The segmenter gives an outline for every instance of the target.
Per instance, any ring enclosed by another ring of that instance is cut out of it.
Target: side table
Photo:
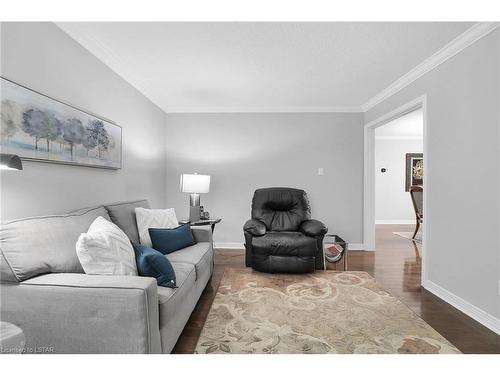
[[[11,323],[0,321],[0,353],[5,354],[20,354],[24,352],[26,342],[25,340],[25,336],[21,328]]]
[[[325,235],[323,243],[323,253],[324,265],[324,269],[326,269],[326,265],[327,261],[334,264],[337,264],[342,261],[343,263],[343,270],[347,272],[348,262],[348,243],[341,238],[340,236],[336,235]],[[339,245],[343,250],[339,259],[334,262],[330,262],[325,255],[325,246],[334,244]]]
[[[201,220],[192,222],[191,221],[187,219],[179,220],[179,224],[184,224],[188,223],[192,226],[205,226],[210,225],[213,234],[215,227],[215,225],[221,222],[223,220],[220,218],[216,218],[214,219]]]

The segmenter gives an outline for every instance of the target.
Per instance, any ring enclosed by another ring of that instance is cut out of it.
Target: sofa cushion
[[[0,247],[2,254],[0,261],[7,263],[1,267],[2,275],[2,280],[8,280],[13,277],[5,272],[12,269],[15,280],[20,281],[26,280],[34,276],[46,273],[83,273],[83,269],[78,259],[75,249],[75,245],[81,233],[86,232],[93,221],[100,216],[109,219],[108,214],[104,207],[100,206],[66,215],[54,215],[13,220],[0,225]]]
[[[189,318],[199,297],[196,289],[195,274],[195,270],[193,265],[185,263],[172,263],[179,278],[179,287],[176,289],[158,287],[159,305],[159,322],[162,352],[165,353],[170,353],[175,345]]]
[[[176,276],[176,280],[177,288],[171,288],[160,286],[158,286],[158,301],[160,305],[165,303],[175,294],[184,294],[190,290],[194,287],[195,279],[195,268],[192,264],[184,263],[180,263],[170,262],[175,272]],[[161,312],[161,306],[160,309]]]
[[[135,208],[139,207],[146,208],[151,208],[147,200],[138,200],[136,201],[122,202],[103,205],[107,210],[112,221],[128,236],[131,242],[139,244],[140,243],[138,230],[137,229],[137,225],[135,212]]]
[[[0,247],[0,280],[3,282],[17,282],[19,281],[6,259]]]
[[[213,260],[213,254],[212,247],[211,243],[207,242],[200,242],[185,248],[166,255],[169,260],[173,263],[186,263],[191,264],[195,266],[196,274],[196,280],[202,274],[204,269],[210,269],[211,265],[210,264]]]
[[[138,276],[135,259],[135,254],[130,241],[123,231],[110,221],[102,217],[97,217],[90,226],[87,232],[80,235],[76,245],[76,252],[85,273],[96,275],[123,275]]]

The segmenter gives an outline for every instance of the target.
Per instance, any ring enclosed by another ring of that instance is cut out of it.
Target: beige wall
[[[424,214],[429,224],[428,246],[425,250],[428,280],[496,318],[500,319],[499,272],[500,248],[499,236],[500,222],[500,104],[500,30],[497,29],[430,72],[422,76],[410,85],[366,113],[365,122],[369,122],[422,95],[427,94],[428,143],[425,165],[428,178],[425,182],[429,210]]]
[[[63,100],[112,120],[123,127],[123,169],[116,171],[92,168],[31,162],[24,161],[24,169],[21,173],[5,171],[1,172],[1,220],[30,216],[56,213],[94,204],[146,197],[150,199],[153,205],[160,207],[165,204],[166,161],[165,156],[165,114],[135,89],[52,23],[1,23],[1,75],[53,97]]]
[[[415,224],[415,214],[410,195],[405,189],[406,175],[406,153],[423,153],[423,144],[422,140],[388,139],[375,139],[375,221],[383,224],[392,223],[401,224],[408,223]],[[386,172],[382,173],[380,168],[386,168]]]
[[[215,241],[220,242],[244,242],[242,226],[250,217],[251,202],[254,190],[261,187],[284,186],[306,189],[311,202],[313,217],[324,221],[333,233],[337,233],[350,242],[362,243],[362,189],[363,167],[363,116],[359,113],[259,113],[245,114],[167,114],[167,205],[175,208],[179,216],[188,216],[188,195],[179,192],[179,174],[197,172],[212,175],[211,193],[201,196],[202,203],[211,214],[223,218],[223,223],[215,230]],[[316,171],[320,167],[324,167],[325,175],[319,176]]]

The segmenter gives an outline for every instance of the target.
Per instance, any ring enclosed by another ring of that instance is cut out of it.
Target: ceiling
[[[404,139],[414,139],[419,140],[423,139],[423,109],[418,109],[395,119],[375,129],[375,137],[378,139],[393,139],[397,140]]]
[[[285,23],[195,23],[149,22],[56,23],[61,28],[166,112],[327,111],[356,111],[371,98],[472,26],[474,23],[446,22],[377,22]]]

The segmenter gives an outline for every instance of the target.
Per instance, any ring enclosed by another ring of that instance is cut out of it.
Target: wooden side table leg
[[[348,263],[348,259],[347,261],[348,255],[348,247],[347,243],[346,243],[344,251],[345,252],[344,257],[344,271],[347,271]]]

